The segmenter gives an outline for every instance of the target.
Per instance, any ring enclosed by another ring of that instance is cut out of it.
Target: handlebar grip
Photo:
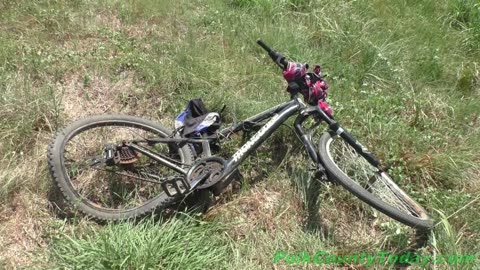
[[[257,40],[257,44],[258,44],[270,54],[272,51],[272,49],[267,46],[261,39],[259,39]]]
[[[281,53],[277,53],[279,52],[273,50],[269,47],[260,39],[258,39],[257,42],[262,48],[268,52],[268,54],[271,58],[279,67],[283,69],[287,66],[287,61],[286,63],[285,58]]]

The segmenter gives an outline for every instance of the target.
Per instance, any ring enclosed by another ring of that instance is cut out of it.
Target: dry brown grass
[[[286,228],[282,224],[278,224],[278,222],[286,221],[290,224],[294,220],[301,222],[301,215],[297,214],[303,210],[297,208],[296,202],[290,201],[284,201],[283,196],[280,192],[268,190],[263,188],[254,188],[245,194],[235,195],[233,199],[225,203],[221,203],[217,205],[210,210],[205,218],[208,219],[215,217],[227,220],[232,222],[237,225],[231,231],[231,235],[234,240],[242,239],[253,231],[259,229],[271,233],[272,237],[275,237],[276,233],[279,228]]]
[[[43,130],[35,134],[34,144],[28,152],[15,153],[10,162],[3,161],[0,176],[3,186],[11,182],[13,186],[9,198],[0,208],[0,259],[6,268],[21,268],[31,266],[33,258],[46,249],[47,241],[42,237],[49,224],[55,218],[49,211],[51,206],[48,200],[48,193],[50,186],[50,178],[47,173],[46,158],[46,148],[53,135]],[[125,72],[117,82],[112,82],[101,76],[94,76],[89,87],[82,87],[82,77],[78,74],[67,76],[64,85],[57,84],[57,91],[62,94],[62,104],[64,108],[64,115],[67,122],[82,118],[90,115],[106,113],[132,113],[134,108],[122,105],[120,101],[121,95],[130,91],[133,87],[133,73]]]
[[[90,79],[89,86],[85,86],[83,76],[78,73],[69,75],[64,80],[66,84],[57,83],[57,91],[62,94],[62,103],[67,121],[77,120],[88,116],[107,113],[128,113],[130,108],[126,105],[121,103],[120,98],[132,91],[134,74],[131,72],[123,72],[119,81],[113,82],[100,75],[93,75]]]
[[[477,169],[473,168],[469,170],[468,171],[468,175],[470,175],[470,180],[471,181],[467,182],[467,186],[466,189],[470,192],[476,194],[480,194],[480,169]],[[479,157],[479,161],[480,163],[480,159]]]
[[[47,246],[46,242],[42,237],[48,223],[52,218],[48,210],[50,207],[46,194],[50,183],[42,181],[46,178],[46,151],[47,143],[50,138],[50,134],[38,134],[35,142],[28,154],[19,153],[20,156],[16,158],[15,166],[12,164],[0,173],[0,177],[3,186],[8,181],[12,181],[16,183],[7,199],[0,208],[0,248],[0,257],[9,268],[19,267],[20,268],[25,267],[31,264],[31,259],[35,257],[35,253],[40,252]]]
[[[2,224],[0,228],[0,257],[6,264],[6,268],[21,268],[31,266],[34,257],[46,249],[48,244],[43,236],[45,228],[47,228],[52,216],[45,210],[49,208],[49,203],[46,197],[27,190],[18,193],[8,207],[4,207],[0,212],[0,223]]]

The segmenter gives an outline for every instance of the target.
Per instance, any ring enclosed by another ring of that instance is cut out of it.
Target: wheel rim
[[[382,202],[399,211],[412,217],[423,220],[428,220],[429,218],[424,209],[404,192],[391,178],[387,173],[380,170],[376,167],[372,165],[362,156],[357,153],[354,148],[343,140],[332,137],[328,139],[326,146],[327,155],[337,169],[344,175]]]
[[[164,132],[142,124],[124,121],[107,121],[103,123],[97,123],[83,126],[75,130],[65,141],[62,148],[62,168],[68,183],[72,186],[72,190],[82,202],[90,207],[103,211],[116,213],[132,211],[148,204],[160,196],[167,197],[160,184],[145,181],[145,179],[159,182],[169,176],[173,177],[178,174],[167,168],[144,156],[130,156],[130,159],[126,159],[124,164],[99,169],[91,166],[95,158],[98,158],[104,154],[105,144],[119,144],[124,140],[142,139],[156,137],[167,137]],[[169,147],[165,144],[158,144],[151,146],[144,144],[143,146],[174,159],[184,164],[185,159],[180,148]]]

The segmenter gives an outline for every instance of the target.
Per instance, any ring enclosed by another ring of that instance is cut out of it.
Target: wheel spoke
[[[117,123],[110,125],[94,125],[69,138],[62,152],[64,156],[63,160],[64,170],[72,187],[82,200],[96,208],[124,211],[142,206],[159,196],[163,196],[164,192],[161,186],[162,182],[181,177],[171,169],[133,150],[128,150],[126,154],[119,155],[115,165],[107,165],[104,155],[106,145],[112,145],[114,153],[120,150],[124,142],[136,140],[146,142],[142,146],[179,164],[185,164],[190,161],[182,159],[181,148],[177,147],[170,147],[165,143],[158,143],[152,146],[147,144],[145,139],[166,136],[146,127],[129,123]]]
[[[400,192],[398,187],[390,183],[392,179],[387,179],[386,173],[382,172],[377,168],[373,166],[362,156],[357,153],[352,146],[351,146],[342,139],[331,139],[327,144],[327,150],[329,156],[339,170],[359,185],[386,204],[409,215],[417,217],[421,215],[404,197],[404,191]]]

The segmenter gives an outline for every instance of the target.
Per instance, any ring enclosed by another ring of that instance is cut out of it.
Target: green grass
[[[214,110],[226,104],[225,119],[231,122],[259,112],[288,98],[280,71],[254,42],[258,38],[297,61],[321,64],[330,85],[330,100],[338,120],[386,163],[397,168],[391,173],[400,178],[400,184],[429,210],[439,223],[425,253],[471,252],[479,249],[480,225],[474,213],[479,206],[480,150],[480,6],[476,0],[420,1],[330,1],[301,0],[115,1],[77,1],[43,0],[39,1],[0,1],[0,169],[0,220],[6,224],[0,231],[0,267],[51,267],[132,269],[141,268],[210,268],[270,269],[276,250],[292,252],[323,250],[331,252],[375,252],[381,249],[400,250],[407,244],[400,237],[405,227],[383,218],[378,230],[371,222],[372,212],[343,191],[328,185],[322,187],[318,201],[314,200],[307,182],[310,178],[304,169],[301,149],[289,129],[283,128],[241,167],[247,181],[242,192],[222,201],[200,222],[176,219],[162,223],[150,221],[136,225],[128,223],[100,227],[85,220],[62,223],[51,214],[47,201],[50,182],[46,167],[45,149],[53,133],[73,120],[93,114],[117,112],[147,117],[171,127],[173,118],[191,98],[200,97]],[[29,231],[17,228],[27,219],[42,223]],[[238,146],[234,141],[225,146],[229,151]],[[373,228],[377,233],[374,238],[366,234]],[[284,154],[272,157],[271,151]],[[193,249],[184,248],[187,240]],[[19,239],[28,244],[18,246]]]
[[[209,223],[204,223],[188,219],[172,219],[162,223],[151,218],[139,224],[125,223],[116,225],[112,224],[103,227],[87,226],[81,233],[65,229],[61,235],[52,241],[51,259],[60,270],[74,266],[78,269],[156,269],[160,268],[169,269],[204,269],[211,265],[221,266],[225,261],[231,243],[223,233],[225,224]]]

